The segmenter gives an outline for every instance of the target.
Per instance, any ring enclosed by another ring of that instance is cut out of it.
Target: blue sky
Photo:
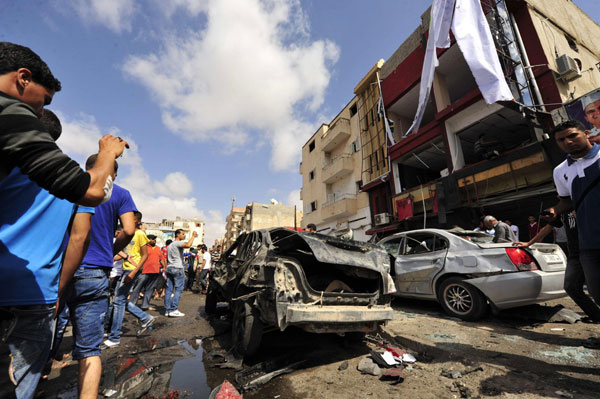
[[[131,191],[138,206],[149,222],[176,216],[198,216],[206,221],[209,242],[221,235],[233,195],[239,207],[251,201],[268,202],[272,197],[286,204],[297,204],[301,178],[298,172],[300,148],[321,123],[330,121],[351,98],[354,85],[381,58],[387,59],[418,24],[430,1],[365,0],[170,0],[78,0],[20,1],[0,0],[0,39],[32,47],[46,62],[64,86],[49,107],[62,117],[64,132],[58,144],[80,162],[97,150],[97,141],[103,133],[118,134],[132,141],[133,147],[124,157],[117,182]],[[577,4],[598,22],[600,15],[596,0],[575,0]]]

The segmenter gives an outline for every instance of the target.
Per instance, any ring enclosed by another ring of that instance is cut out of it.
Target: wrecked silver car
[[[309,332],[332,332],[341,333],[374,331],[379,324],[392,318],[393,312],[390,306],[390,295],[395,289],[390,275],[389,256],[379,247],[371,244],[349,241],[314,233],[301,233],[285,228],[273,228],[242,234],[211,269],[205,308],[207,313],[214,313],[218,301],[228,302],[233,313],[233,338],[237,351],[244,355],[251,355],[258,349],[263,331],[271,326],[282,331],[289,326],[297,326]]]
[[[566,257],[558,245],[538,243],[528,248],[516,248],[510,243],[492,243],[492,237],[484,233],[459,229],[452,230],[425,229],[399,233],[383,239],[378,244],[386,250],[394,261],[392,272],[398,296],[433,300],[437,300],[448,314],[466,320],[477,320],[487,312],[488,304],[497,309],[504,309],[537,303],[566,296],[563,286],[566,263]]]

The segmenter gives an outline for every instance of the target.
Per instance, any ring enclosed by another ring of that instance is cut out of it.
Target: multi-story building
[[[186,233],[186,237],[189,238],[193,231],[197,231],[197,236],[194,240],[192,246],[194,247],[204,243],[204,231],[205,223],[198,218],[184,219],[177,216],[175,220],[164,219],[159,223],[155,223],[151,222],[145,223],[146,227],[146,234],[152,234],[157,236],[157,245],[162,247],[168,239],[174,240],[174,234],[177,229],[183,229]]]
[[[414,32],[381,67],[383,98],[388,117],[393,121],[395,144],[389,146],[390,174],[363,185],[363,190],[369,191],[372,216],[376,225],[369,233],[385,234],[398,230],[437,226],[474,228],[481,215],[491,214],[524,227],[528,215],[538,215],[540,210],[557,202],[552,177],[552,168],[564,158],[547,133],[554,125],[567,118],[564,105],[580,96],[600,87],[600,27],[569,0],[481,0],[482,5],[491,29],[503,71],[515,98],[513,102],[486,104],[459,47],[453,40],[450,48],[438,50],[439,66],[435,72],[431,96],[418,131],[405,135],[415,115],[419,101],[419,87],[429,24],[429,10],[422,17],[422,23]],[[499,156],[486,160],[475,152],[474,144],[481,137],[499,143]],[[371,117],[368,104],[375,104],[374,99],[367,103],[365,117]]]
[[[244,214],[246,209],[239,207],[232,207],[230,214],[226,217],[226,221],[225,234],[222,240],[221,244],[224,249],[228,248],[237,238],[243,230],[243,222]]]
[[[255,230],[276,227],[300,227],[302,223],[303,214],[301,210],[297,210],[295,206],[288,206],[278,203],[264,204],[255,202],[251,202],[245,207],[242,225],[243,232],[249,232]]]
[[[377,178],[387,170],[385,132],[383,139],[379,137],[377,129],[381,124],[377,113],[378,89],[371,87],[370,77],[376,73],[384,62],[380,60],[357,86],[361,88],[358,95],[353,98],[329,124],[323,124],[303,146],[300,170],[302,177],[302,187],[301,194],[304,216],[303,227],[311,223],[315,224],[319,233],[341,236],[351,234],[355,240],[368,240],[367,232],[371,227],[368,193],[360,191],[364,181],[370,181]]]

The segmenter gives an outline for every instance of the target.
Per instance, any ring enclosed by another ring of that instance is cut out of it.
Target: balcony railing
[[[342,144],[351,136],[350,120],[346,118],[340,118],[332,125],[329,128],[322,136],[322,151],[328,152]]]
[[[340,155],[333,159],[329,162],[324,165],[321,176],[322,178],[322,182],[328,184],[332,183],[354,172],[354,161],[351,154],[344,154],[346,153]]]
[[[330,221],[356,214],[357,208],[356,194],[337,193],[328,195],[328,201],[322,206],[321,215],[324,221]]]

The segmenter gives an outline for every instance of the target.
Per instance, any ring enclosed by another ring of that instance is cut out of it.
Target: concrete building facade
[[[276,227],[300,227],[302,223],[303,214],[301,210],[297,210],[295,206],[287,206],[279,203],[271,204],[264,204],[255,202],[251,202],[246,206],[243,217],[242,228],[244,232],[249,232],[255,230]]]
[[[330,123],[322,125],[313,135],[302,148],[302,161],[300,165],[300,173],[302,177],[301,199],[303,203],[304,220],[302,228],[311,223],[315,224],[319,233],[339,236],[352,234],[353,239],[365,241],[369,238],[366,233],[371,227],[368,193],[361,191],[364,179],[376,179],[387,168],[385,135],[382,140],[377,129],[382,127],[377,115],[377,106],[378,94],[375,99],[364,95],[363,91],[373,91],[368,78],[384,64],[382,59],[367,75],[359,85],[365,87],[341,111]]]
[[[197,236],[192,243],[194,247],[201,244],[204,244],[205,222],[197,218],[185,219],[177,216],[175,220],[164,219],[159,223],[150,222],[146,223],[146,234],[152,234],[157,236],[157,245],[163,247],[168,239],[174,240],[174,234],[177,229],[183,229],[186,233],[186,237],[189,238],[193,231],[197,231]]]
[[[237,207],[232,207],[230,212],[226,219],[225,235],[222,239],[221,244],[224,250],[233,244],[237,238],[243,230],[243,223],[245,208]]]
[[[391,193],[385,217],[380,216],[370,233],[384,235],[401,230],[436,226],[474,228],[482,214],[491,214],[525,227],[527,215],[537,215],[541,207],[552,206],[556,198],[551,169],[565,158],[547,134],[553,126],[566,119],[565,103],[600,87],[600,47],[595,40],[600,34],[600,28],[570,0],[482,0],[482,6],[491,29],[505,77],[515,98],[514,102],[486,104],[460,50],[453,39],[450,48],[438,50],[439,66],[436,70],[431,95],[419,130],[404,136],[415,115],[419,99],[419,87],[428,31],[429,10],[422,17],[422,23],[381,68],[383,98],[388,117],[393,121],[395,144],[389,143],[390,174],[375,182],[376,187],[362,187],[369,192],[373,219],[387,206],[379,206],[380,199]],[[475,152],[474,144],[480,137],[501,143],[500,156],[486,160]]]

